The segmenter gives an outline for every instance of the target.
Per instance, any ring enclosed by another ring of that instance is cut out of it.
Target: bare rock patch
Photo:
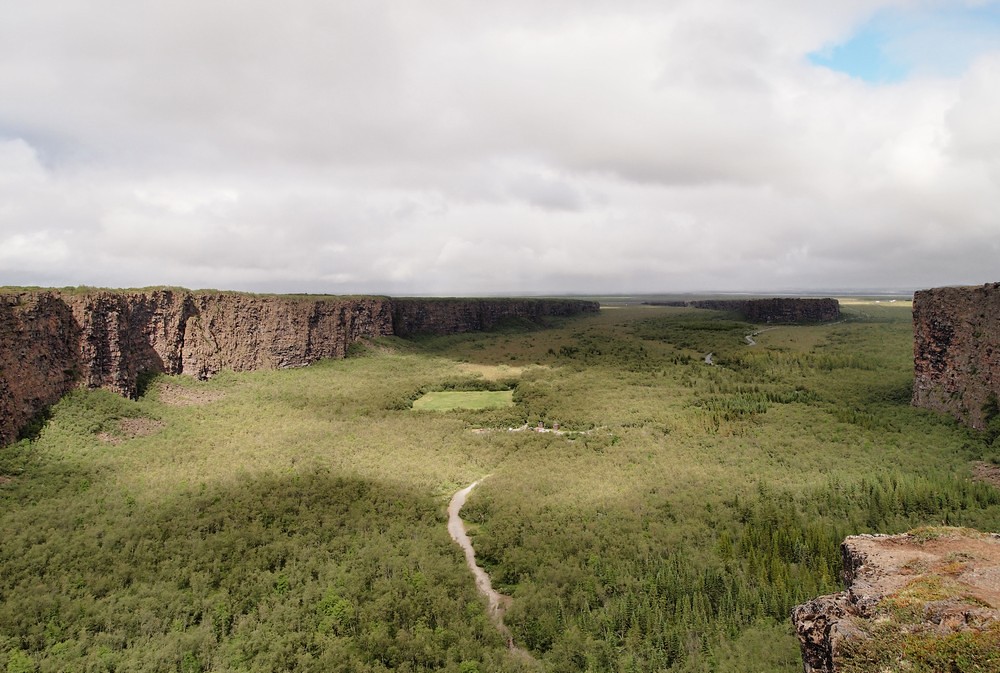
[[[166,424],[159,420],[143,417],[136,417],[132,418],[124,418],[119,421],[119,427],[117,432],[102,432],[97,435],[100,440],[110,444],[119,444],[129,439],[151,435],[164,428]]]
[[[203,389],[168,383],[159,385],[158,392],[158,398],[161,403],[171,406],[192,406],[206,404],[224,399],[225,393],[221,391]]]
[[[1000,488],[1000,466],[994,464],[981,461],[975,461],[972,465],[973,478],[978,481],[988,483],[996,487]]]
[[[846,591],[821,597],[792,609],[792,620],[801,645],[805,673],[849,673],[888,670],[928,671],[926,659],[944,651],[979,666],[1000,644],[1000,536],[962,528],[930,527],[899,535],[861,535],[848,537],[842,545]],[[884,662],[894,662],[899,668],[883,669]],[[997,670],[971,667],[953,670]]]

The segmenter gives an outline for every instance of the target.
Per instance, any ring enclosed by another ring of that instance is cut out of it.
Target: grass
[[[802,663],[787,618],[791,604],[839,589],[839,543],[844,535],[946,524],[1000,530],[1000,492],[969,480],[968,463],[997,451],[951,419],[911,407],[912,339],[909,305],[868,303],[846,306],[847,323],[784,328],[762,332],[752,348],[742,338],[754,326],[703,310],[629,306],[559,323],[552,329],[381,340],[347,358],[297,370],[222,375],[210,381],[154,379],[140,400],[126,400],[101,391],[78,391],[57,404],[37,438],[0,449],[0,508],[0,661],[31,670],[260,671],[523,671],[490,624],[458,550],[445,531],[445,503],[456,489],[491,474],[471,495],[464,513],[475,525],[473,543],[498,587],[515,597],[508,617],[514,636],[550,671],[799,671]],[[513,405],[414,414],[413,402],[428,392],[503,393]],[[113,444],[100,440],[124,418],[155,418],[163,428]],[[555,420],[572,433],[471,433],[477,427],[502,429]],[[159,396],[167,384],[184,387],[206,403],[174,407]],[[710,350],[718,366],[702,362]]]
[[[838,669],[850,673],[873,671],[932,673],[951,671],[958,673],[1000,670],[1000,628],[989,620],[980,619],[982,628],[974,630],[936,627],[928,621],[928,614],[941,614],[944,608],[961,621],[985,607],[985,614],[992,612],[989,605],[967,592],[968,586],[948,576],[949,569],[947,565],[934,572],[929,572],[905,585],[878,605],[878,617],[860,626],[865,636],[846,642]]]
[[[513,391],[507,390],[505,391],[436,391],[428,392],[413,402],[413,409],[424,411],[448,411],[456,409],[467,409],[471,410],[500,408],[513,406]]]
[[[947,633],[910,632],[898,629],[895,624],[883,623],[874,628],[869,638],[852,644],[849,658],[842,662],[840,670],[846,673],[869,673],[874,670],[883,673],[940,673],[944,671],[957,673],[994,672],[1000,670],[1000,626],[994,625],[978,632],[966,631]]]
[[[918,545],[946,541],[955,548],[932,563],[924,559],[915,559],[903,566],[903,571],[917,575],[877,603],[874,609],[876,614],[872,619],[856,624],[864,636],[844,643],[844,655],[838,669],[850,673],[874,670],[883,671],[914,671],[926,673],[943,672],[1000,671],[1000,631],[994,622],[995,609],[978,594],[984,586],[974,580],[971,587],[962,573],[987,577],[994,559],[979,556],[972,547],[963,547],[963,540],[983,540],[987,535],[973,529],[942,526],[924,526],[909,532]],[[967,623],[980,625],[977,629],[962,628]],[[981,559],[982,565],[974,569],[969,566]]]

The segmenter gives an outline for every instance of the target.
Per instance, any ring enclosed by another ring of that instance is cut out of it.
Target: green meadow
[[[508,407],[513,405],[513,390],[505,391],[432,391],[426,393],[414,401],[412,406],[413,410],[432,411],[448,411],[456,409],[487,409]]]
[[[546,672],[798,672],[802,666],[788,617],[792,605],[839,588],[839,542],[849,533],[905,531],[921,525],[957,525],[1000,530],[1000,491],[971,480],[970,462],[996,458],[996,447],[946,417],[912,407],[912,329],[909,303],[847,303],[842,324],[769,328],[749,347],[743,337],[756,328],[724,313],[678,308],[629,306],[535,328],[519,323],[491,333],[374,341],[352,347],[349,358],[293,370],[222,375],[208,382],[166,376],[153,380],[142,398],[130,401],[104,391],[75,391],[53,407],[49,420],[30,437],[0,450],[0,666],[10,672],[121,671]],[[517,643],[531,652],[538,665],[513,656],[489,620],[460,551],[447,534],[445,507],[452,492],[489,474],[462,510],[478,554],[498,589],[514,597],[506,619]],[[558,421],[567,434],[508,431]]]

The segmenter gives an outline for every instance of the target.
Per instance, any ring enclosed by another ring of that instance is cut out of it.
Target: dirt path
[[[466,533],[464,523],[459,515],[469,493],[483,480],[478,480],[453,495],[448,507],[448,531],[452,539],[462,548],[469,568],[473,574],[477,588],[488,600],[488,613],[491,620],[504,638],[511,653],[526,662],[537,662],[528,651],[515,645],[511,632],[504,623],[504,615],[511,602],[511,597],[500,593],[493,589],[491,579],[484,569],[477,565],[471,541]]]
[[[757,330],[745,336],[744,338],[749,346],[753,346],[758,345],[754,338],[755,337],[764,332],[769,331],[773,329],[777,329],[777,327],[770,327]]]

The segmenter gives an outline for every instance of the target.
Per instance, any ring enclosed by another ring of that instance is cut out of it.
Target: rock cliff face
[[[926,290],[915,293],[913,306],[915,375],[913,397],[913,405],[948,413],[977,429],[983,429],[987,419],[983,407],[992,396],[1000,395],[1000,282],[976,287],[951,287]]]
[[[736,312],[748,321],[756,323],[808,323],[837,321],[841,315],[838,301],[831,298],[770,298],[766,299],[732,300],[701,300],[662,302],[648,302],[648,304],[699,308],[704,309]]]
[[[304,366],[324,357],[344,358],[347,346],[360,338],[391,335],[391,302],[385,298],[370,298],[317,300],[218,293],[198,293],[166,290],[150,292],[124,293],[102,292],[64,297],[81,332],[79,360],[82,373],[81,383],[89,387],[104,387],[129,396],[135,395],[138,376],[145,372],[192,375],[205,379],[224,369],[244,371]]]
[[[36,295],[0,295],[0,446],[14,440],[18,431],[43,409],[56,401],[73,386],[78,376],[80,330],[68,306],[50,292]]]
[[[598,302],[552,299],[462,299],[450,298],[446,299],[393,299],[393,330],[397,336],[406,336],[423,333],[439,335],[491,329],[497,326],[501,321],[512,318],[518,318],[534,321],[547,317],[570,316],[585,312],[595,313],[599,311]]]
[[[192,297],[193,310],[188,321],[180,373],[189,373],[205,379],[224,369],[236,371],[301,367],[323,358],[344,358],[349,345],[364,338],[392,335],[392,302],[386,298],[363,298],[311,301],[270,297],[234,296],[215,294]]]
[[[599,310],[597,303],[566,300],[518,299],[474,300],[394,299],[379,297],[317,299],[169,290],[145,292],[93,292],[77,294],[49,291],[0,293],[0,445],[11,442],[33,417],[76,385],[105,388],[133,397],[143,373],[187,374],[206,379],[223,370],[244,371],[304,366],[323,358],[343,358],[349,345],[364,338],[426,332],[440,334],[488,329],[507,317],[535,319]]]
[[[758,323],[789,323],[826,322],[839,320],[841,316],[839,302],[831,298],[814,299],[810,298],[771,298],[749,300],[741,312],[748,321]]]
[[[979,533],[968,529],[931,528],[900,535],[864,535],[848,537],[841,547],[847,589],[837,594],[823,596],[794,608],[791,616],[801,647],[805,673],[846,673],[887,670],[931,670],[921,658],[943,652],[963,653],[972,663],[985,642],[989,651],[1000,636],[996,628],[1000,618],[1000,535]],[[961,670],[988,670],[971,666]]]

